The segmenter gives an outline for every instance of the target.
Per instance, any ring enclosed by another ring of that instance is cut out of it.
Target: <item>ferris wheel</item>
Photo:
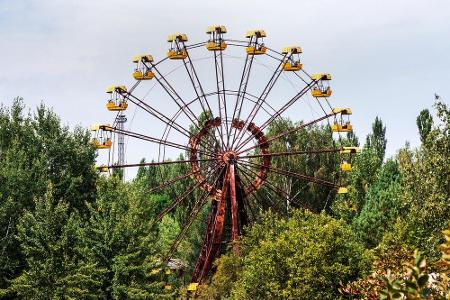
[[[119,114],[132,107],[150,119],[146,126],[137,126],[139,130],[125,129],[116,122],[93,126],[93,145],[100,149],[113,149],[113,136],[119,134],[156,145],[158,157],[150,162],[114,164],[110,162],[97,168],[100,172],[133,167],[163,168],[169,165],[184,165],[187,172],[168,179],[160,185],[153,188],[151,192],[167,189],[179,182],[188,182],[185,191],[174,198],[157,217],[156,222],[190,200],[190,211],[180,233],[167,255],[169,259],[203,208],[208,207],[205,237],[193,272],[190,290],[195,290],[206,276],[224,241],[236,242],[255,210],[265,201],[266,205],[258,210],[268,209],[267,203],[272,203],[274,210],[277,205],[273,199],[263,200],[264,196],[257,192],[264,189],[288,202],[296,203],[283,187],[277,186],[271,179],[275,176],[324,187],[330,195],[347,193],[347,189],[341,182],[339,173],[351,171],[351,156],[359,151],[358,147],[346,146],[339,142],[340,134],[353,131],[348,117],[353,113],[350,108],[332,107],[328,98],[333,94],[330,86],[331,74],[310,74],[305,71],[300,56],[303,50],[297,46],[284,47],[280,52],[270,48],[264,43],[265,30],[248,31],[244,40],[227,39],[225,35],[227,31],[224,26],[209,26],[206,32],[209,37],[207,41],[189,44],[187,34],[173,34],[168,37],[169,48],[164,58],[157,60],[150,54],[138,55],[132,59],[135,66],[132,76],[137,81],[128,89],[124,84],[107,87],[108,98],[106,108]],[[322,176],[318,173],[304,174],[274,165],[274,161],[297,157],[316,157],[322,155],[332,155],[337,163],[337,171],[330,176]],[[322,124],[330,130],[328,148],[307,147],[300,149],[294,145],[280,151],[271,146],[291,135]],[[275,124],[287,116],[294,117],[301,116],[304,121],[275,132],[268,130]],[[233,243],[233,251],[238,251],[237,243]],[[286,92],[289,85],[291,93]]]

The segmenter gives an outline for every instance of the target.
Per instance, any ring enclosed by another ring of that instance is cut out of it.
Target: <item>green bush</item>
[[[271,213],[265,214],[260,223],[253,226],[241,241],[241,253],[238,257],[230,253],[219,258],[217,271],[208,287],[204,289],[202,297],[220,299],[335,299],[340,297],[338,289],[341,283],[356,279],[367,271],[370,264],[370,260],[362,245],[345,222],[336,220],[325,214],[314,214],[308,211],[294,211],[289,219],[280,218]]]

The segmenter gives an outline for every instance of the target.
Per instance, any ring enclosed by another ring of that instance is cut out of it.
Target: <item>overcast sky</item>
[[[334,93],[330,101],[338,106],[350,106],[353,110],[352,120],[357,135],[364,140],[376,115],[380,116],[387,126],[388,154],[392,155],[409,140],[413,146],[419,144],[415,119],[420,110],[432,106],[434,93],[438,93],[448,102],[450,98],[450,0],[389,0],[364,1],[360,0],[334,1],[328,0],[264,1],[235,0],[219,1],[170,1],[104,0],[100,1],[70,0],[0,0],[0,101],[8,106],[17,95],[23,97],[27,105],[33,108],[42,101],[60,115],[65,124],[88,126],[92,123],[113,120],[113,115],[104,109],[105,99],[104,89],[108,84],[119,83],[132,84],[130,58],[136,54],[150,51],[157,58],[162,58],[167,48],[166,36],[174,32],[186,32],[191,43],[206,40],[205,27],[211,24],[222,24],[227,26],[229,38],[242,39],[247,29],[262,28],[267,32],[266,44],[275,49],[298,43],[303,49],[303,63],[308,72],[330,72],[333,76],[332,86]],[[128,162],[137,161],[142,154],[129,149]]]

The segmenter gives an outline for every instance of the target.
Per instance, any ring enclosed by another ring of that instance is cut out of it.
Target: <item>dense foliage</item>
[[[238,256],[231,253],[223,256],[219,259],[217,272],[213,277],[211,284],[202,292],[202,297],[206,299],[217,299],[230,297],[234,299],[336,299],[339,295],[339,283],[357,279],[368,269],[368,260],[363,247],[348,225],[325,214],[316,214],[306,211],[294,210],[290,218],[280,218],[271,213],[265,214],[260,223],[252,227],[240,243],[242,253]],[[234,278],[230,281],[227,277]]]
[[[425,108],[417,118],[417,127],[422,143],[416,150],[406,146],[393,157],[386,158],[386,125],[377,116],[361,152],[351,160],[352,172],[339,180],[348,182],[348,195],[336,195],[335,190],[273,174],[269,175],[269,181],[287,192],[282,195],[266,187],[255,196],[246,200],[253,209],[250,224],[239,242],[239,254],[225,249],[215,265],[215,273],[200,287],[198,297],[206,299],[330,299],[347,298],[378,299],[381,295],[387,299],[428,299],[449,296],[449,249],[450,231],[443,231],[450,223],[450,110],[439,98],[435,105],[436,114]],[[208,206],[204,207],[175,252],[171,270],[162,262],[185,223],[199,194],[193,193],[174,211],[165,216],[159,223],[153,222],[156,216],[193,183],[188,178],[161,191],[155,188],[171,179],[189,172],[188,165],[169,165],[162,168],[142,167],[132,181],[124,182],[117,176],[99,176],[94,169],[95,151],[89,144],[89,132],[80,128],[69,130],[52,111],[42,105],[34,112],[28,112],[19,98],[10,108],[0,107],[0,298],[49,299],[172,299],[183,295],[202,241]],[[360,142],[354,133],[332,143],[329,127],[313,126],[307,130],[301,130],[271,144],[271,151],[283,151],[317,149],[343,145],[355,145]],[[334,180],[340,163],[338,156],[329,153],[315,156],[291,156],[287,159],[273,158],[273,166],[278,169]],[[267,135],[271,136],[297,125],[286,119],[270,125]],[[256,209],[256,202],[262,203],[262,210]]]

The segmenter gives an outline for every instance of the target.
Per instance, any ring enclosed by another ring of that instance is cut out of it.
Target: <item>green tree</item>
[[[358,138],[354,132],[355,131],[350,131],[352,132],[348,132],[346,136],[346,141],[345,145],[350,146],[359,147],[360,143]]]
[[[81,240],[80,252],[83,257],[82,264],[96,265],[95,273],[101,280],[101,287],[98,292],[98,298],[129,299],[161,299],[173,297],[171,292],[164,289],[165,278],[163,274],[151,272],[161,267],[161,261],[156,250],[156,235],[150,226],[152,222],[151,207],[146,200],[139,197],[129,184],[122,183],[119,177],[114,176],[109,179],[101,179],[98,184],[97,192],[98,194],[96,204],[89,205],[90,217],[86,225],[80,234]]]
[[[0,106],[0,183],[0,288],[7,288],[8,281],[22,273],[23,266],[26,264],[17,239],[17,225],[25,211],[33,213],[35,205],[35,198],[40,197],[46,193],[48,182],[52,184],[52,194],[55,199],[63,199],[68,206],[70,211],[76,210],[83,214],[86,212],[85,202],[93,202],[95,198],[95,183],[97,176],[93,166],[96,151],[89,145],[90,136],[87,130],[77,128],[71,132],[67,127],[63,127],[59,118],[51,111],[41,104],[34,113],[26,114],[22,99],[16,99],[10,109]]]
[[[422,142],[422,143],[426,141],[427,136],[428,136],[432,129],[433,123],[433,119],[428,109],[423,109],[419,114],[416,120],[416,123],[418,127],[420,138]]]
[[[381,162],[383,161],[385,154],[386,147],[387,141],[385,137],[386,131],[386,126],[384,126],[382,120],[377,116],[375,119],[374,123],[372,125],[372,133],[368,134],[365,147],[372,149],[374,149]]]
[[[380,242],[385,232],[392,230],[396,220],[401,214],[402,207],[401,194],[401,176],[398,167],[398,163],[393,160],[388,160],[381,168],[374,183],[369,188],[365,198],[364,205],[359,215],[353,220],[353,224],[360,238],[366,242],[367,246],[374,247]]]
[[[274,172],[269,172],[267,181],[285,192],[285,194],[276,193],[271,188],[263,187],[258,193],[259,199],[269,199],[265,207],[271,207],[279,210],[286,211],[290,206],[297,207],[307,207],[316,212],[319,212],[329,207],[333,201],[334,197],[334,190],[321,185],[287,176],[282,176]],[[272,157],[271,166],[276,169],[319,178],[333,182],[337,177],[337,172],[340,161],[337,153],[319,153],[321,154],[298,155],[282,156]],[[270,152],[303,151],[317,150],[334,147],[331,129],[327,126],[308,126],[308,127],[289,134],[282,138],[277,139],[271,142],[270,147]],[[294,123],[286,118],[272,123],[268,128],[267,135],[268,138],[289,130],[296,126],[300,126],[302,122]],[[254,164],[262,164],[261,159],[255,159]],[[254,174],[248,174],[249,177],[254,177]]]
[[[364,148],[362,152],[356,155],[352,160],[352,170],[347,177],[349,183],[348,186],[349,193],[347,195],[340,197],[333,203],[332,210],[336,216],[345,220],[350,224],[354,218],[359,215],[365,204],[366,199],[366,195],[370,187],[376,180],[379,169],[382,163],[375,150],[370,148]]]
[[[316,214],[306,211],[294,210],[292,216],[287,219],[279,217],[271,213],[265,214],[260,222],[252,227],[242,239],[240,257],[230,253],[221,257],[218,263],[220,270],[213,278],[211,284],[212,289],[206,288],[206,293],[218,288],[222,298],[243,299],[335,299],[339,297],[339,282],[347,282],[357,278],[367,271],[369,263],[362,244],[358,242],[350,227],[343,222],[336,220],[325,214]],[[220,297],[211,295],[217,299]]]
[[[417,150],[402,149],[399,154],[400,170],[402,174],[403,197],[408,209],[403,219],[405,228],[405,238],[409,245],[415,248],[421,248],[425,255],[433,260],[439,257],[437,247],[442,241],[441,232],[450,221],[450,165],[448,160],[450,156],[450,109],[441,101],[437,101],[435,105],[440,123],[428,135],[427,141]]]
[[[90,268],[78,269],[76,249],[77,231],[81,223],[76,212],[69,213],[69,205],[62,200],[58,201],[54,199],[51,185],[45,197],[36,199],[34,212],[27,211],[22,217],[17,227],[18,231],[17,238],[26,262],[26,267],[20,275],[12,281],[9,292],[23,298],[44,299],[79,298],[92,296],[90,289],[94,286],[99,284],[98,279],[90,273]]]

